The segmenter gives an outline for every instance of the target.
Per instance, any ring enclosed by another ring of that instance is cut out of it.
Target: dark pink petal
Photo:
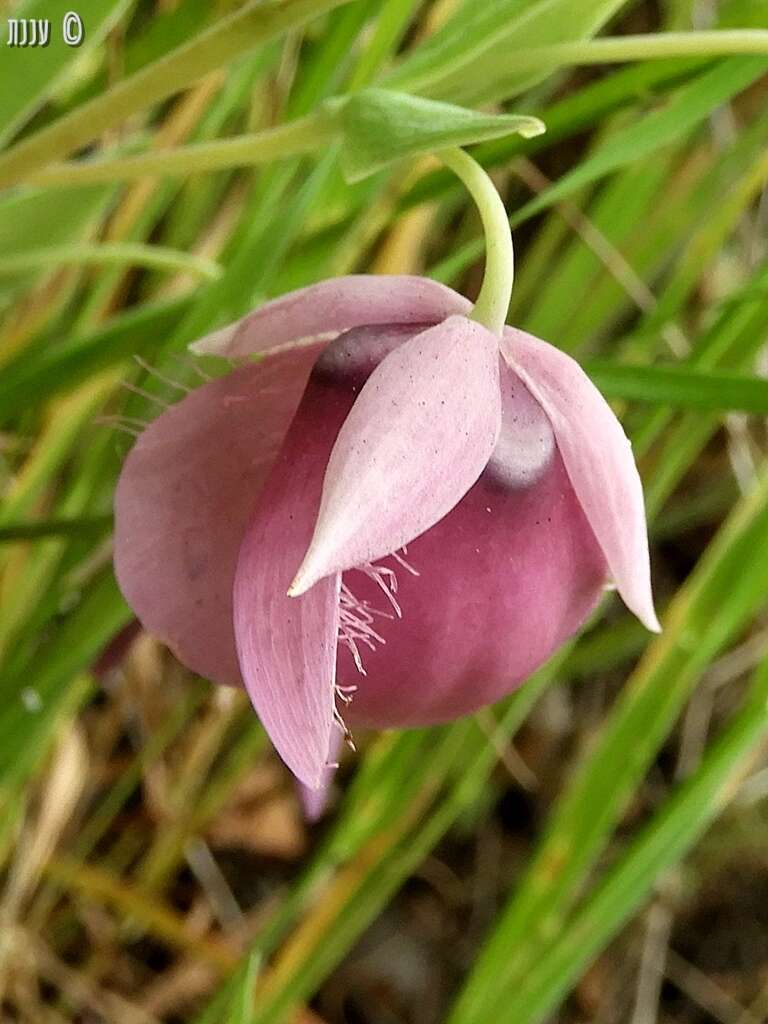
[[[323,345],[280,353],[200,387],[162,415],[143,432],[125,461],[115,497],[115,569],[121,590],[146,629],[167,643],[186,666],[218,682],[239,684],[240,674],[235,652],[231,592],[238,552],[251,512],[298,405],[310,371]]]
[[[191,347],[194,352],[231,357],[244,356],[263,352],[307,338],[330,337],[356,327],[375,324],[407,324],[436,323],[453,314],[467,313],[472,306],[467,299],[443,285],[422,277],[386,275],[354,275],[324,281],[288,294],[265,304],[238,321],[194,343]]]
[[[338,684],[359,687],[345,716],[348,723],[378,727],[421,725],[453,719],[499,699],[524,681],[583,624],[602,596],[607,570],[605,560],[570,483],[546,417],[518,379],[504,366],[502,370],[503,422],[499,442],[485,472],[451,513],[407,546],[407,561],[420,575],[413,576],[392,557],[384,563],[397,574],[397,599],[403,618],[395,618],[374,581],[355,569],[344,573],[342,582],[360,600],[390,616],[375,616],[375,629],[386,642],[371,650],[361,644],[359,650],[366,676],[359,675],[350,651],[339,646]]]
[[[326,575],[373,561],[402,547],[444,517],[473,485],[486,465],[497,440],[500,424],[498,339],[482,325],[456,315],[408,340],[384,359],[368,378],[340,431],[328,463],[316,528],[304,561],[290,592],[300,594]]]
[[[624,601],[649,630],[658,631],[660,627],[653,607],[646,522],[642,487],[629,442],[618,420],[601,394],[574,360],[556,348],[522,331],[507,327],[504,335],[503,352],[513,370],[519,375],[549,417],[571,484],[604,553],[611,575]]]

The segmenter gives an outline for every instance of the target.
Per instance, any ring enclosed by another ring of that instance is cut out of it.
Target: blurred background
[[[83,0],[75,9],[83,34],[78,46],[62,41],[65,3],[0,2],[0,616],[0,1020],[28,1024],[441,1023],[757,1024],[768,1019],[768,762],[766,755],[768,556],[765,347],[768,340],[768,4],[763,0],[351,0],[285,0],[277,4],[160,0]],[[483,109],[538,114],[549,126],[545,136],[483,143],[474,153],[491,171],[513,220],[518,267],[510,320],[580,358],[624,420],[645,482],[661,637],[650,637],[613,597],[584,632],[509,700],[445,728],[356,736],[358,754],[345,753],[323,821],[305,824],[293,785],[242,695],[195,678],[135,624],[111,575],[111,503],[117,473],[137,431],[166,403],[200,381],[185,345],[271,296],[322,278],[355,271],[430,274],[475,297],[483,271],[479,219],[461,186],[428,157],[403,163],[350,187],[341,179],[335,144],[269,162],[256,141],[238,157],[215,143],[311,116],[323,99],[375,83]],[[50,20],[48,46],[11,46],[10,19]],[[610,53],[586,41],[597,34],[618,40]]]

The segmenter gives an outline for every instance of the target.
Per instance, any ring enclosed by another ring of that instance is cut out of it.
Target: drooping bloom
[[[642,490],[628,440],[610,408],[576,362],[547,343],[508,327],[500,338],[469,317],[470,302],[445,286],[417,277],[355,276],[320,283],[271,302],[192,347],[231,358],[259,356],[193,392],[150,424],[127,457],[116,495],[116,572],[122,590],[146,628],[164,640],[189,668],[218,682],[244,685],[279,754],[304,784],[319,788],[340,726],[360,724],[377,727],[421,725],[449,720],[498,699],[520,684],[584,623],[610,582],[647,628],[655,630]]]

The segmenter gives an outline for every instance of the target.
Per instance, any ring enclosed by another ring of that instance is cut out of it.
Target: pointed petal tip
[[[306,593],[317,580],[310,576],[302,566],[291,583],[287,591],[287,596],[293,598],[299,597]]]
[[[298,569],[287,591],[287,596],[295,598],[303,595],[328,574],[329,570],[322,557],[320,547],[314,539],[308,548]]]
[[[210,333],[188,345],[188,351],[195,355],[224,355],[236,331],[237,324],[232,324]]]
[[[498,338],[484,327],[462,316],[453,316],[414,335],[410,340],[385,356],[364,384],[338,434],[326,465],[322,495],[313,537],[290,589],[291,594],[299,594],[330,574],[368,564],[399,550],[449,513],[480,477],[497,443],[501,422]]]
[[[632,595],[626,594],[621,588],[617,588],[619,594],[630,612],[635,615],[640,622],[650,633],[660,634],[663,630],[655,610],[652,596],[649,591],[647,597],[641,598],[635,597],[633,601]]]
[[[663,628],[653,608],[640,619],[642,623],[650,632],[658,634],[663,633]]]

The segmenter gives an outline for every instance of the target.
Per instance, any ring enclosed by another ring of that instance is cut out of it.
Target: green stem
[[[687,57],[711,57],[731,55],[768,54],[768,30],[737,29],[621,36],[560,43],[523,50],[515,54],[515,70],[534,70],[549,66],[584,65],[653,59]]]
[[[217,263],[203,257],[198,257],[170,248],[139,243],[104,243],[98,244],[78,243],[31,250],[14,255],[0,258],[0,277],[8,276],[57,264],[78,265],[82,264],[119,265],[130,264],[154,269],[192,273],[204,279],[215,280],[221,276],[223,268]]]
[[[262,164],[273,160],[315,151],[328,144],[336,138],[335,118],[326,108],[277,128],[231,138],[198,143],[166,150],[154,151],[122,157],[63,163],[47,167],[29,176],[28,184],[59,187],[107,182],[136,180],[150,175],[177,176]]]
[[[514,256],[512,238],[507,214],[499,193],[485,170],[465,152],[457,147],[440,151],[435,155],[459,177],[470,193],[478,209],[484,227],[486,255],[485,272],[480,292],[471,315],[473,319],[483,324],[495,333],[501,334],[507,317],[514,277]]]
[[[210,72],[229,63],[235,58],[323,13],[350,1],[348,0],[252,0],[241,9],[218,22],[195,38],[121,81],[110,89],[19,142],[0,157],[0,189],[26,180],[33,171],[78,149],[138,111],[144,109],[184,89]]]

